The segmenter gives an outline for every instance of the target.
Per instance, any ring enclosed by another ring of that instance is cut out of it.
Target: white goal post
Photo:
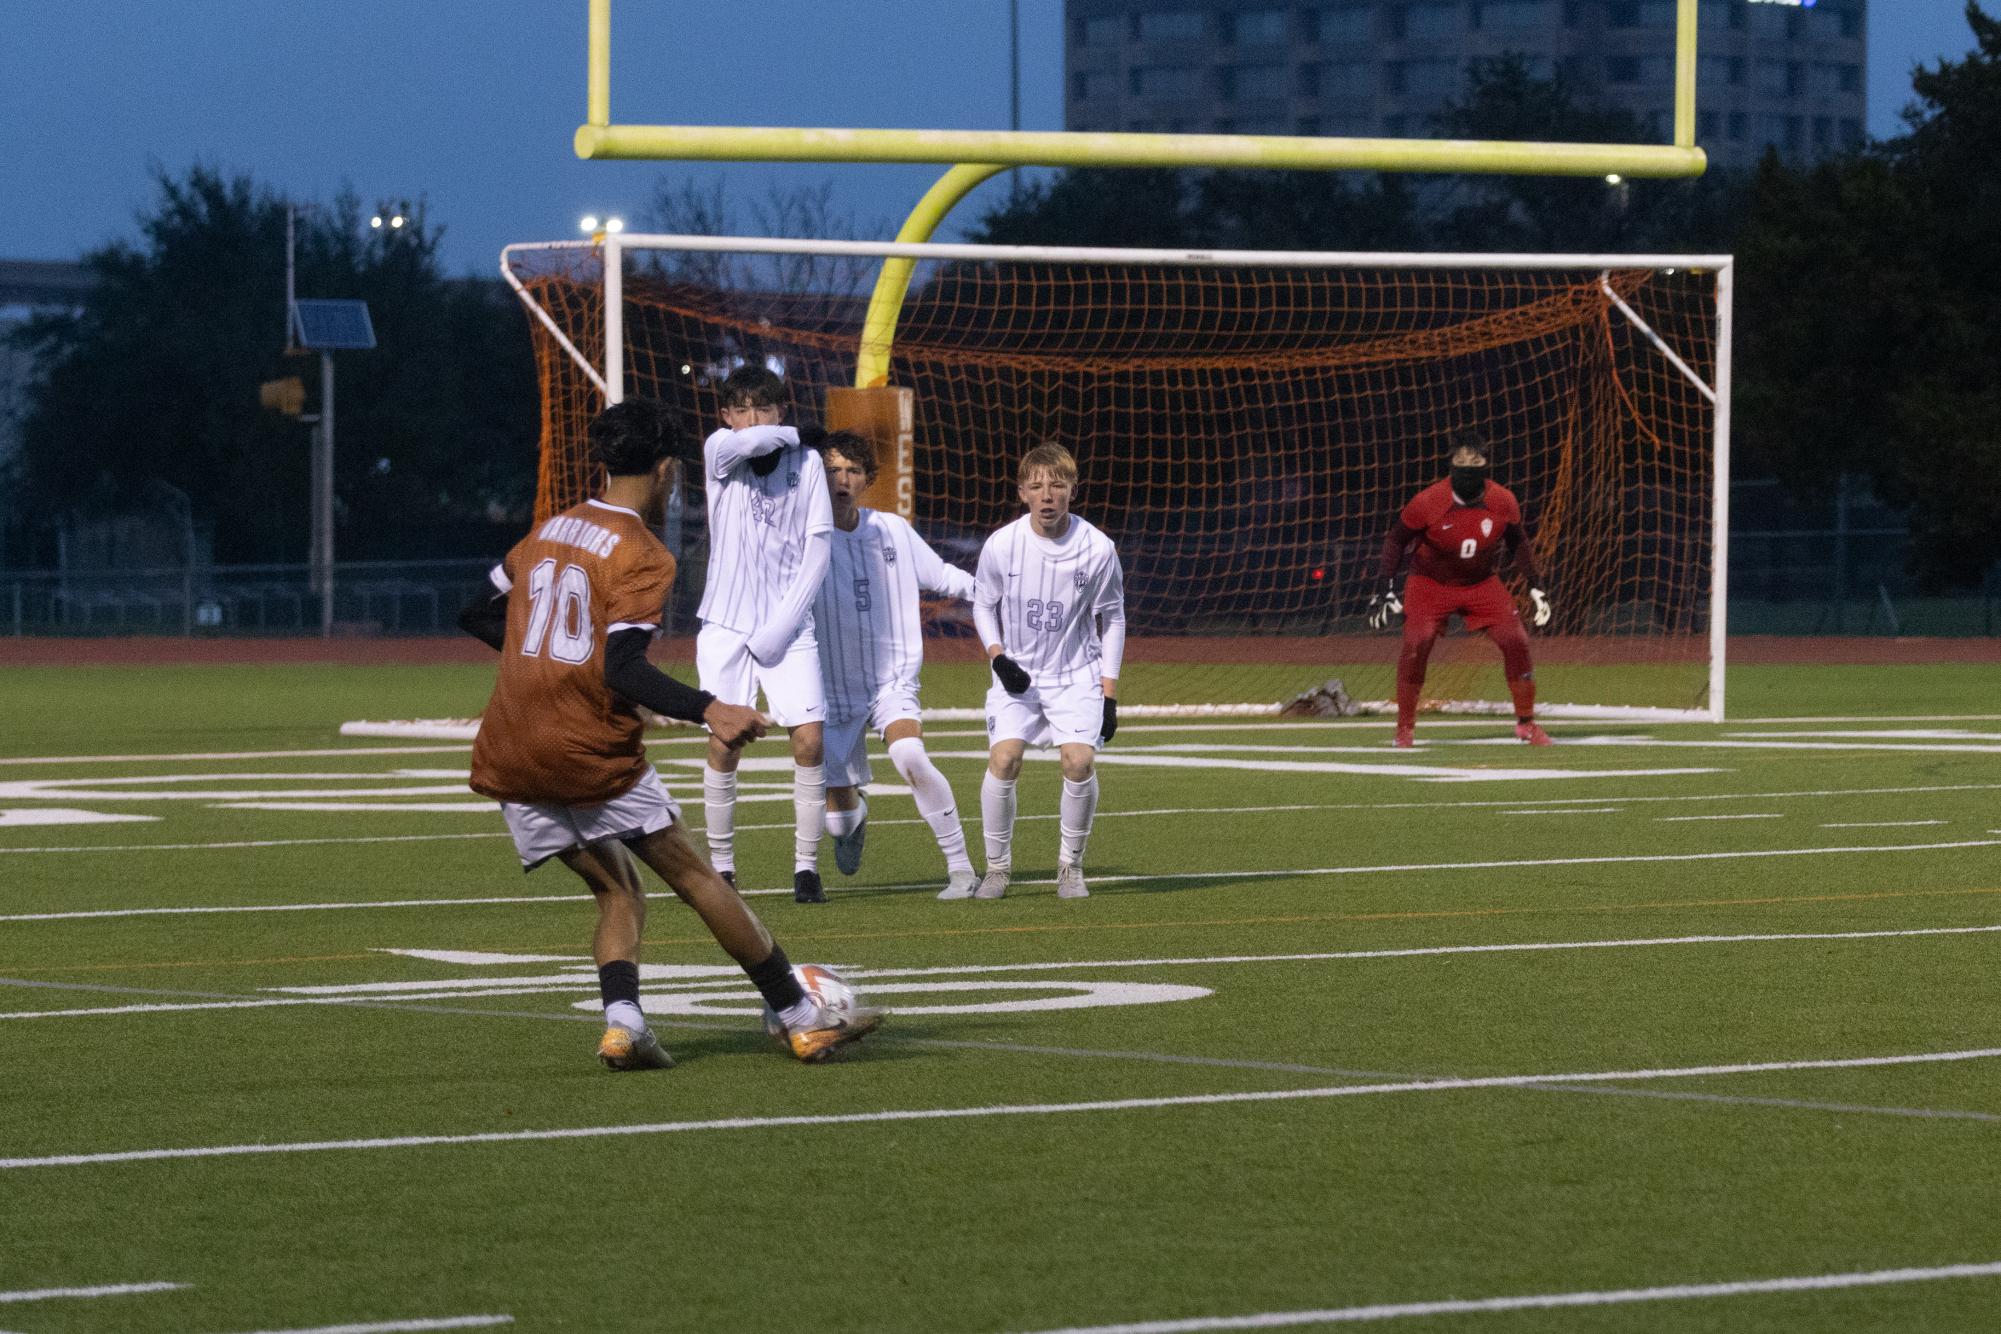
[[[1442,441],[1458,426],[1479,428],[1499,445],[1495,477],[1517,493],[1560,602],[1552,633],[1533,635],[1541,714],[1553,718],[1717,721],[1725,715],[1732,258],[1726,255],[1470,254],[1159,250],[857,242],[630,234],[506,247],[501,270],[530,313],[544,398],[543,501],[560,509],[589,413],[633,393],[664,399],[708,424],[720,375],[754,357],[783,368],[808,420],[853,381],[873,271],[887,260],[912,266],[911,291],[887,354],[891,382],[914,390],[917,527],[963,561],[981,533],[1013,517],[1007,468],[1026,442],[1062,438],[1085,468],[1079,508],[1119,541],[1127,565],[1135,673],[1148,674],[1125,716],[1270,714],[1334,677],[1364,713],[1392,708],[1396,637],[1363,634],[1357,584],[1404,500],[1442,473]],[[1453,635],[1435,657],[1425,708],[1447,713],[1506,713],[1497,654]],[[700,505],[688,504],[680,541],[699,547]],[[978,718],[964,706],[934,716]]]

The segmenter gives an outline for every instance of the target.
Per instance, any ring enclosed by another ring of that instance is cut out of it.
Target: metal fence
[[[2001,565],[1991,566],[1977,587],[1951,596],[1923,596],[1908,573],[1909,535],[1903,528],[1734,530],[1731,539],[1729,628],[1733,634],[1850,634],[1986,636],[2001,634]],[[104,570],[0,570],[0,635],[310,635],[322,631],[322,602],[305,563]],[[331,622],[343,634],[424,635],[454,633],[458,609],[487,583],[488,560],[348,561],[336,565]],[[692,631],[696,584],[683,580],[669,614],[676,630]],[[1338,589],[1328,589],[1330,619],[1356,610]]]
[[[73,570],[0,571],[0,635],[157,634],[194,635],[318,634],[323,624],[323,602],[304,563],[79,571]],[[459,608],[487,582],[488,560],[347,561],[336,565],[330,619],[345,634],[440,635],[454,630]]]

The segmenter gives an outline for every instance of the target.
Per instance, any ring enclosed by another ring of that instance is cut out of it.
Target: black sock
[[[598,972],[602,999],[605,1006],[621,1001],[639,1005],[639,980],[636,962],[617,960],[599,966]]]
[[[783,949],[775,944],[770,955],[760,963],[745,967],[745,972],[773,1010],[781,1013],[805,999],[805,992],[792,970],[789,960]]]

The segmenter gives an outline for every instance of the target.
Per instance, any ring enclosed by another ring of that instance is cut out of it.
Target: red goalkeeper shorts
[[[1462,614],[1468,630],[1483,630],[1519,618],[1511,595],[1499,579],[1492,576],[1474,585],[1462,586],[1445,584],[1413,572],[1407,577],[1403,594],[1405,616],[1404,633],[1406,639],[1427,640],[1439,633],[1450,614]]]

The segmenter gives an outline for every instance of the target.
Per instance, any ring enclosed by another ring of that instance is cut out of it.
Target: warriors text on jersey
[[[656,629],[676,571],[673,558],[635,511],[592,499],[544,522],[513,548],[491,578],[508,596],[506,636],[496,682],[473,747],[471,788],[502,801],[596,805],[625,793],[645,771],[639,714],[604,683],[606,636],[624,628]]]
[[[780,605],[803,559],[806,536],[832,529],[832,508],[822,460],[816,451],[798,445],[792,427],[759,426],[740,432],[719,429],[704,445],[709,550],[707,580],[698,613],[702,621],[750,635],[768,621]],[[759,477],[739,443],[761,432],[783,433],[791,442],[779,446],[776,467]]]
[[[1119,642],[1123,642],[1123,575],[1114,545],[1102,531],[1072,513],[1064,536],[1054,541],[1037,535],[1027,514],[998,530],[984,544],[978,566],[975,601],[996,614],[1006,653],[1030,674],[1038,686],[1063,686],[1098,676],[1102,653],[1098,616],[1119,622]]]
[[[828,571],[814,605],[814,620],[830,723],[865,715],[882,687],[896,682],[916,690],[923,653],[919,590],[960,598],[973,596],[974,577],[947,563],[899,516],[862,507],[854,530],[833,529]]]
[[[1474,585],[1491,576],[1504,549],[1503,540],[1510,526],[1521,523],[1520,509],[1514,494],[1499,484],[1488,480],[1481,505],[1465,506],[1454,497],[1449,480],[1442,480],[1421,491],[1401,512],[1402,527],[1420,534],[1411,549],[1410,572],[1450,585]]]

